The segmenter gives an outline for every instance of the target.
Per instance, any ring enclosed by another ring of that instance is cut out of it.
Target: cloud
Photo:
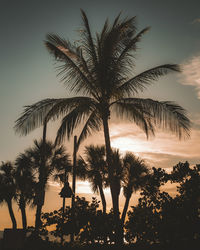
[[[182,73],[180,79],[179,77],[179,82],[184,85],[194,86],[197,92],[197,95],[200,100],[200,55],[197,56],[194,56],[190,58],[182,64],[181,69],[182,67]]]
[[[142,158],[151,166],[166,168],[169,168],[169,170],[180,161],[184,162],[187,160],[192,164],[196,164],[200,162],[199,152],[200,148],[199,144],[200,138],[200,130],[196,128],[192,128],[191,133],[190,139],[181,141],[177,139],[174,135],[160,131],[157,132],[155,138],[147,140],[143,132],[133,125],[124,123],[116,126],[112,125],[111,130],[111,142],[112,146],[118,148],[123,153],[130,151]],[[121,131],[125,131],[125,133],[121,133]],[[135,133],[131,133],[132,130]]]
[[[200,23],[200,18],[197,18],[193,20],[192,23],[192,24],[199,23]]]

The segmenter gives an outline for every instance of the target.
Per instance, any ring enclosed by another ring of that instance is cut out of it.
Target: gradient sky
[[[188,160],[191,164],[200,163],[199,151],[200,131],[200,14],[200,2],[196,0],[170,0],[166,1],[156,0],[109,0],[105,1],[87,0],[48,0],[36,1],[26,0],[22,1],[0,0],[0,52],[0,161],[14,160],[19,153],[32,144],[33,139],[40,138],[42,130],[38,129],[25,137],[20,137],[14,133],[13,126],[15,121],[23,110],[23,106],[31,104],[45,98],[54,98],[72,95],[66,91],[63,85],[56,76],[55,66],[53,59],[48,53],[43,42],[47,33],[52,32],[74,41],[79,39],[77,30],[81,28],[80,7],[86,11],[93,31],[99,31],[107,17],[112,21],[121,10],[123,17],[137,16],[139,30],[147,26],[151,26],[151,30],[144,36],[137,52],[137,62],[134,72],[138,73],[148,68],[167,63],[176,63],[181,64],[183,71],[177,74],[171,74],[159,80],[146,91],[143,96],[161,100],[175,101],[186,109],[193,123],[190,140],[180,141],[171,134],[158,131],[155,138],[146,141],[144,134],[131,123],[114,119],[110,120],[112,147],[119,147],[122,153],[129,150],[144,158],[149,165],[169,169],[178,162]],[[57,198],[53,199],[47,197],[57,197],[60,188],[51,186],[47,196],[46,208],[50,208],[54,205],[58,208]],[[85,144],[95,143],[103,144],[103,134],[101,132],[86,141],[79,150],[82,152]],[[0,229],[10,223],[6,208],[4,206],[0,208],[0,217],[4,218],[4,222],[0,223]],[[54,139],[58,123],[51,125],[48,129],[48,138]],[[66,147],[70,153],[72,148],[71,143],[66,141]],[[85,185],[85,193],[87,193],[87,185]]]

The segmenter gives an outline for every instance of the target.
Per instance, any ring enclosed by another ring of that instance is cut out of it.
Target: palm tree
[[[126,154],[123,158],[123,192],[126,199],[125,202],[121,218],[122,224],[123,225],[125,224],[124,223],[129,204],[131,198],[133,193],[134,192],[138,191],[141,187],[145,185],[145,177],[149,172],[148,167],[147,167],[142,159],[138,158],[132,153],[126,153]]]
[[[69,166],[69,158],[67,154],[65,152],[64,146],[56,147],[50,142],[48,141],[45,142],[45,166],[43,160],[44,156],[44,152],[43,150],[44,146],[44,142],[43,140],[39,141],[39,142],[35,140],[34,142],[34,146],[33,147],[26,150],[27,157],[28,156],[31,160],[31,164],[33,168],[34,168],[37,175],[37,182],[35,186],[35,190],[34,205],[36,205],[36,211],[35,228],[36,232],[38,231],[41,224],[41,219],[40,221],[42,209],[45,199],[45,191],[47,187],[48,181],[53,175],[63,171],[65,167]]]
[[[12,204],[12,200],[16,198],[16,186],[14,181],[13,174],[14,168],[11,162],[6,162],[5,164],[3,161],[0,167],[0,203],[6,202],[6,203],[8,207],[9,213],[12,223],[12,228],[15,229],[17,228],[17,224],[15,216],[13,211]]]
[[[59,68],[59,75],[63,75],[61,79],[69,90],[75,93],[75,97],[56,99],[45,99],[34,104],[26,107],[20,118],[16,121],[15,130],[20,133],[25,135],[37,127],[43,124],[44,120],[47,121],[61,117],[63,117],[60,128],[58,130],[56,141],[59,144],[67,133],[68,138],[73,134],[74,129],[82,122],[84,123],[79,142],[85,138],[94,131],[99,131],[103,125],[110,186],[114,213],[118,230],[119,228],[119,197],[116,191],[117,185],[115,181],[112,165],[112,155],[110,141],[109,122],[111,111],[115,111],[120,118],[128,118],[139,126],[145,133],[147,137],[155,134],[155,126],[161,127],[174,133],[180,138],[189,136],[190,121],[187,117],[184,109],[175,103],[167,101],[160,101],[136,97],[142,91],[154,81],[170,72],[174,71],[179,72],[179,65],[171,64],[160,65],[145,71],[137,75],[133,75],[134,63],[134,53],[141,38],[149,29],[148,27],[136,34],[135,17],[127,18],[121,21],[119,14],[111,25],[106,21],[101,32],[96,34],[93,38],[87,16],[82,10],[83,27],[80,32],[81,38],[75,45],[55,34],[48,34],[45,43],[46,47],[60,65]],[[117,232],[116,239],[120,238]]]
[[[26,206],[29,205],[33,201],[34,195],[35,178],[31,158],[25,153],[21,153],[17,158],[15,162],[16,169],[15,169],[14,173],[14,177],[16,185],[17,191],[17,199],[18,205],[21,211],[23,229],[25,230],[27,229],[27,225]]]
[[[107,177],[107,166],[105,158],[105,147],[103,146],[96,146],[90,145],[85,148],[85,152],[84,153],[85,157],[85,161],[83,158],[79,158],[77,169],[77,176],[81,179],[86,179],[91,183],[91,187],[94,193],[99,193],[101,198],[103,210],[104,215],[106,212],[106,202],[105,195],[103,189],[105,186],[105,181]]]

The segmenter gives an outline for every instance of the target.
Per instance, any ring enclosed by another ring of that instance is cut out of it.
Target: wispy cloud
[[[146,140],[144,133],[131,124],[120,124],[120,126],[112,126],[111,130],[112,132],[111,136],[112,146],[120,149],[123,154],[127,151],[131,151],[144,159],[152,166],[167,168],[171,168],[180,161],[184,162],[184,161],[188,160],[192,165],[200,162],[199,152],[200,130],[193,128],[191,132],[191,138],[184,141],[180,141],[173,135],[159,131],[156,133],[156,137]],[[121,133],[121,131],[126,131],[126,133]],[[131,133],[132,130],[135,133]]]
[[[200,18],[197,18],[193,20],[192,23],[192,24],[199,23],[200,23]]]
[[[180,79],[179,77],[179,82],[184,85],[187,85],[194,86],[197,92],[197,95],[200,100],[200,55],[198,55],[190,58],[182,64],[182,73]]]

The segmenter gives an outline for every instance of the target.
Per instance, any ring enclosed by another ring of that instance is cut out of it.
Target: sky
[[[44,45],[45,35],[50,32],[55,33],[72,41],[77,41],[79,37],[78,31],[81,27],[80,8],[85,9],[93,31],[100,31],[107,17],[112,21],[122,10],[122,17],[127,17],[137,16],[138,31],[150,25],[150,31],[144,35],[136,55],[136,65],[133,69],[136,74],[152,67],[167,63],[176,63],[181,65],[182,72],[167,75],[151,85],[141,96],[163,101],[174,101],[186,109],[192,122],[191,135],[189,140],[180,141],[172,134],[158,130],[155,137],[146,140],[144,133],[133,124],[127,121],[121,121],[114,118],[110,119],[111,146],[119,148],[123,155],[126,151],[131,151],[146,161],[149,166],[162,167],[169,170],[180,161],[188,161],[192,164],[200,163],[199,151],[200,131],[200,14],[200,4],[198,0],[170,0],[166,1],[156,0],[109,0],[105,1],[87,0],[45,0],[41,1],[21,0],[0,0],[0,28],[1,32],[0,45],[0,149],[0,161],[14,161],[17,155],[33,144],[33,139],[39,139],[43,133],[41,127],[25,137],[21,137],[15,133],[13,129],[14,123],[23,110],[23,106],[32,104],[42,99],[72,96],[64,87],[57,76],[54,60],[49,54]],[[58,195],[60,187],[50,182],[45,205],[46,210],[60,207]],[[83,154],[85,144],[104,144],[102,130],[99,133],[87,139],[80,148],[80,153]],[[0,229],[11,224],[6,207],[2,206],[0,210]],[[48,127],[47,135],[49,139],[54,140],[59,123],[57,122]],[[87,183],[78,182],[80,192],[92,195]],[[66,140],[64,144],[70,154],[73,148],[72,141]],[[30,211],[30,218],[34,211]]]

